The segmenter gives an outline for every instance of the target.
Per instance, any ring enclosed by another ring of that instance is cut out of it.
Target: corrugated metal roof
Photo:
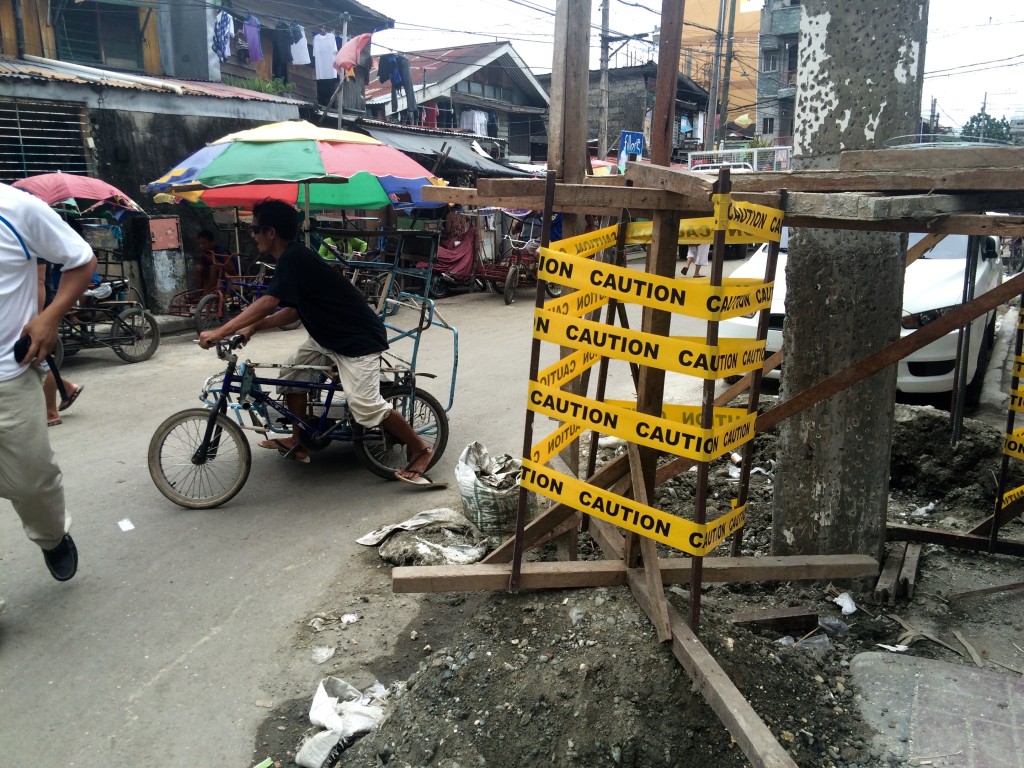
[[[0,79],[24,79],[50,82],[55,81],[80,84],[94,84],[100,81],[104,86],[160,93],[181,90],[182,95],[270,102],[299,105],[308,104],[304,100],[269,94],[214,82],[192,81],[146,75],[138,75],[142,82],[125,78],[125,73],[94,68],[97,74],[82,72],[63,66],[59,63],[42,63],[0,56]]]
[[[506,58],[508,63],[503,65],[509,77],[514,81],[528,94],[534,94],[537,106],[546,108],[549,100],[548,94],[508,41],[485,43],[403,53],[408,60],[413,81],[413,89],[419,101],[428,101],[439,96],[454,95],[453,84],[469,77],[476,69]],[[379,58],[378,67],[370,72],[365,94],[366,104],[377,104],[386,103],[390,100],[391,82],[379,83]]]
[[[499,163],[474,151],[467,138],[454,138],[400,130],[362,126],[371,136],[403,152],[435,157],[447,151],[447,159],[455,165],[473,170],[485,176],[500,177],[523,177],[531,175],[521,171]]]
[[[434,49],[403,54],[408,59],[415,87],[421,87],[424,83],[435,84],[452,77],[508,44],[507,42],[495,42]],[[371,70],[365,92],[367,102],[383,96],[390,98],[391,82],[379,83],[379,58],[377,68]]]

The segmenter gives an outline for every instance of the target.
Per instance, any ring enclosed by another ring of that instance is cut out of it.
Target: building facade
[[[791,146],[793,141],[796,94],[796,82],[801,11],[800,0],[765,0],[761,16],[761,49],[758,78],[757,109],[757,133],[777,146]]]

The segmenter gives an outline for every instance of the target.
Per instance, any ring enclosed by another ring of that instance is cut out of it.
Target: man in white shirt
[[[0,497],[10,500],[22,523],[27,536],[42,549],[47,568],[56,580],[65,581],[75,576],[78,560],[77,550],[67,528],[61,472],[49,443],[42,378],[37,367],[55,347],[61,318],[87,287],[97,264],[89,245],[43,202],[28,194],[0,182]],[[55,297],[49,306],[39,312],[37,266],[39,257],[62,267],[62,277]],[[16,361],[15,346],[27,337],[20,359]]]

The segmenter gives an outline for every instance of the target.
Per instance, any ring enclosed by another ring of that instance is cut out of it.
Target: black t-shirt
[[[297,309],[303,324],[313,339],[322,346],[345,356],[352,357],[382,352],[388,348],[386,329],[381,320],[349,280],[323,261],[319,255],[300,243],[296,242],[290,244],[278,259],[273,278],[268,286],[267,292],[279,300],[283,306]]]

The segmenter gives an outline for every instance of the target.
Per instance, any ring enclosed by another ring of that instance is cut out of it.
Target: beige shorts
[[[320,366],[333,364],[337,366],[341,383],[348,406],[355,421],[365,427],[377,427],[391,412],[393,406],[380,395],[380,354],[376,353],[357,357],[344,356],[323,347],[309,336],[286,362],[290,366]],[[312,380],[310,371],[300,368],[292,369],[286,368],[280,375],[281,379],[296,381]],[[284,395],[298,392],[307,393],[307,389],[282,385],[277,387],[277,393]]]
[[[694,263],[699,266],[707,265],[710,248],[710,244],[696,244],[689,246],[687,256],[688,259],[694,259]]]

